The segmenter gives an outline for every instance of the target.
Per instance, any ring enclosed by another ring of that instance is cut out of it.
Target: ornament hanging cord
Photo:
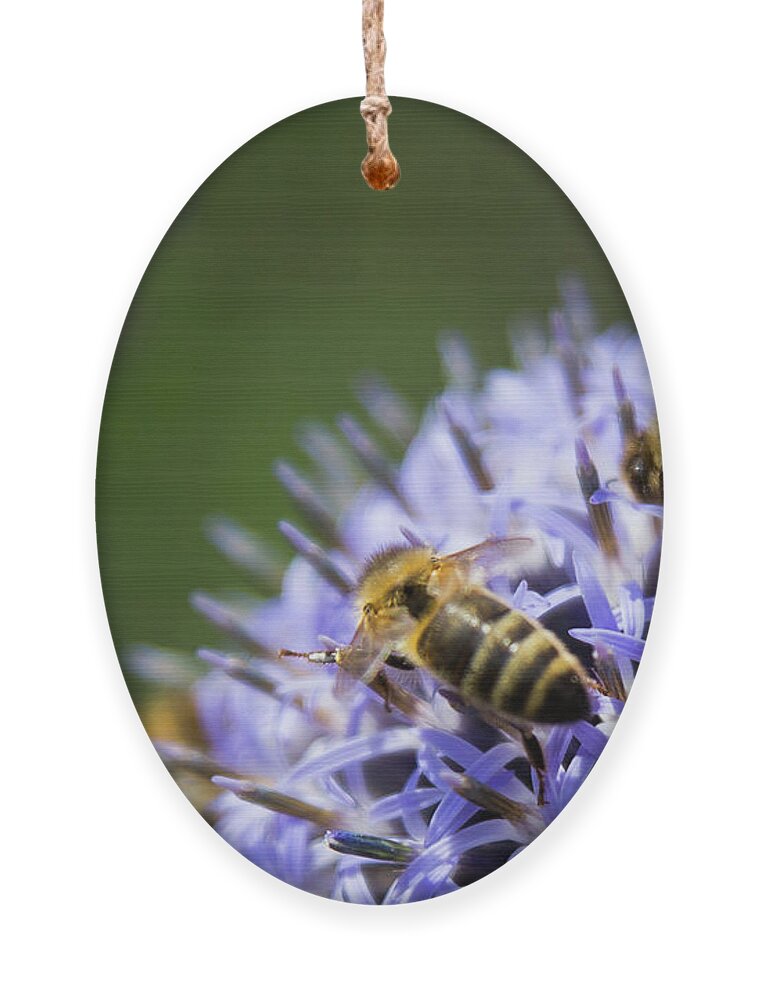
[[[361,172],[368,185],[375,190],[388,190],[396,185],[400,177],[400,168],[389,146],[387,120],[392,110],[385,88],[384,71],[386,44],[383,30],[384,0],[363,0],[362,29],[366,79],[366,95],[360,106],[360,112],[365,121],[368,151],[361,165]]]

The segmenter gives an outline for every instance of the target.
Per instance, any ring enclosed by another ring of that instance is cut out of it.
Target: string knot
[[[360,113],[368,124],[370,119],[373,124],[378,116],[389,116],[392,112],[391,104],[386,95],[367,95],[362,101],[360,107]]]
[[[393,110],[386,94],[384,78],[384,66],[386,46],[383,30],[384,0],[363,0],[363,39],[366,74],[366,95],[360,106],[360,112],[365,121],[368,151],[361,165],[362,176],[373,190],[388,190],[396,184],[400,176],[400,168],[389,147],[387,119]]]

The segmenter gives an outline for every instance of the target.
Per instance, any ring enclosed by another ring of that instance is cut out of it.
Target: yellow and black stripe
[[[521,612],[510,608],[505,602],[485,590],[471,590],[459,599],[440,605],[421,621],[415,639],[416,652],[421,662],[443,681],[458,689],[466,700],[506,714],[533,722],[566,723],[587,717],[589,705],[583,668],[555,635]]]

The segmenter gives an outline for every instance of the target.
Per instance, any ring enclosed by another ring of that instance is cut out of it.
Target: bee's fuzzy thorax
[[[433,567],[434,552],[430,547],[399,544],[380,548],[367,560],[358,582],[357,589],[358,600],[361,606],[368,604],[380,606],[386,603],[388,594],[398,587],[398,584],[406,580],[428,579]]]

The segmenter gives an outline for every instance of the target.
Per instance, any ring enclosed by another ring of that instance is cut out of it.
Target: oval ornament
[[[372,905],[422,901],[473,883],[520,853],[570,801],[598,759],[626,703],[642,656],[654,602],[661,538],[663,491],[660,439],[646,363],[625,300],[598,244],[564,194],[524,153],[487,127],[442,106],[393,97],[393,144],[403,162],[403,179],[391,192],[370,192],[354,167],[362,129],[353,98],[307,110],[262,133],[231,156],[190,199],[155,253],[128,314],[108,385],[98,460],[97,507],[101,568],[110,624],[127,681],[148,733],[184,793],[226,841],[265,871],[299,888],[333,899]]]

